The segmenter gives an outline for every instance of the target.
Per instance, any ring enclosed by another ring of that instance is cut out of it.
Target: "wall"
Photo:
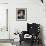
[[[0,3],[8,3],[8,0],[0,0]]]
[[[27,23],[40,23],[42,26],[42,31],[43,29],[42,33],[43,31],[44,41],[46,45],[46,35],[45,37],[46,31],[46,22],[45,9],[45,4],[42,4],[40,0],[10,0],[9,3],[9,31],[11,32],[10,35],[12,36],[15,31],[18,30],[20,32],[27,29]],[[16,21],[16,8],[27,8],[27,21]],[[45,3],[45,0],[44,1]],[[12,38],[12,37],[11,36],[11,38]]]
[[[20,32],[27,29],[27,23],[34,23],[32,22],[36,23],[40,23],[42,25],[43,31],[43,32],[45,36],[46,31],[45,33],[46,27],[46,20],[45,11],[45,7],[41,2],[40,0],[10,0],[9,3],[9,31],[11,32],[10,35],[12,39],[14,37],[12,37],[14,32],[17,30]],[[16,8],[27,8],[27,21],[16,21]],[[45,38],[43,39],[46,40],[46,37],[44,36]],[[14,12],[13,13],[13,11],[14,11]]]

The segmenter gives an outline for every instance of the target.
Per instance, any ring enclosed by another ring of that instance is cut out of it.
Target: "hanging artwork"
[[[26,21],[27,19],[27,8],[16,8],[16,20],[19,21]]]

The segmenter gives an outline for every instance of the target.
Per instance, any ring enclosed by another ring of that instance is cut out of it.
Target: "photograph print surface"
[[[22,20],[26,21],[27,19],[27,8],[16,8],[16,20],[21,21]]]

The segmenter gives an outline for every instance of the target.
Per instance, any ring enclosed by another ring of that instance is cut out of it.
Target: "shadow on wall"
[[[45,46],[44,43],[43,31],[43,27],[44,26],[40,25],[40,38],[42,41],[42,45]]]

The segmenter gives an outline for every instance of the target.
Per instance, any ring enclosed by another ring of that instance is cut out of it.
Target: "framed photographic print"
[[[19,21],[26,21],[27,19],[27,8],[16,8],[16,20]]]

